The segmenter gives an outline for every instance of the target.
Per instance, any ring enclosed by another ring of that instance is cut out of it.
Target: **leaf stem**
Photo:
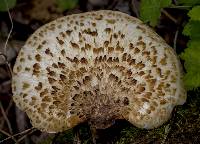
[[[193,6],[182,6],[172,5],[166,8],[177,9],[189,9]]]

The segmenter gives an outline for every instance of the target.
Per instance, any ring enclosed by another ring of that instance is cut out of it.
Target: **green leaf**
[[[191,20],[195,20],[200,21],[200,6],[196,6],[192,8],[193,9],[189,11],[188,15],[190,16]]]
[[[1,0],[0,5],[0,11],[7,11],[9,9],[13,8],[16,4],[16,0]]]
[[[200,87],[200,14],[200,6],[195,6],[189,11],[188,15],[190,18],[189,22],[185,25],[183,32],[183,34],[190,37],[190,39],[187,45],[187,47],[181,55],[180,55],[183,60],[185,61],[184,66],[187,72],[184,77],[184,82],[187,88],[188,89],[190,90]]]
[[[200,41],[198,40],[190,40],[188,44],[188,48],[186,48],[184,52],[180,55],[183,60],[185,60],[184,66],[187,72],[184,77],[184,82],[186,86],[187,89],[190,90],[195,88],[200,87],[200,69],[199,71],[200,65]]]
[[[195,39],[200,39],[200,21],[189,21],[185,26],[183,32],[184,35],[189,36],[191,37],[189,38],[194,40]]]
[[[171,0],[143,0],[141,1],[140,12],[140,18],[145,22],[150,22],[151,27],[152,26],[156,26],[156,25],[161,14],[161,12],[160,12],[162,8],[169,6],[171,4]]]
[[[200,4],[200,0],[178,0],[178,4],[181,5],[191,6],[195,5]]]
[[[66,10],[75,8],[78,3],[79,0],[57,0],[58,7],[63,11]]]

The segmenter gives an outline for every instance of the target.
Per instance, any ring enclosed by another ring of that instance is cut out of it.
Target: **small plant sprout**
[[[95,129],[103,129],[111,126],[116,119],[125,119],[134,125],[140,128],[151,129],[160,126],[169,119],[174,106],[183,104],[186,99],[186,92],[183,85],[182,78],[182,69],[177,56],[173,49],[159,36],[150,28],[137,19],[121,12],[105,10],[83,13],[62,17],[43,26],[33,33],[22,48],[17,58],[14,68],[12,83],[13,97],[14,101],[19,108],[26,112],[31,121],[32,125],[39,130],[49,132],[60,132],[72,128],[80,123],[88,121]]]

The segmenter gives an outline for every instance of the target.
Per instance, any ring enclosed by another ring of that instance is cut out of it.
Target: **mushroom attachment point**
[[[183,104],[186,99],[186,92],[183,85],[182,78],[182,71],[180,63],[176,54],[172,48],[159,36],[150,28],[137,19],[121,12],[105,10],[82,13],[63,17],[44,25],[32,34],[20,51],[15,63],[12,84],[13,98],[15,103],[21,110],[25,111],[30,119],[33,126],[41,131],[52,132],[60,132],[71,128],[83,122],[88,121],[97,129],[107,128],[113,124],[116,119],[125,119],[137,127],[149,129],[157,127],[161,125],[169,119],[174,106]]]

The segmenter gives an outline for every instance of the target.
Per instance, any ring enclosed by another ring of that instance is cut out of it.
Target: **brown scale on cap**
[[[182,74],[179,61],[173,49],[166,44],[164,40],[139,20],[121,12],[109,11],[97,11],[63,17],[43,26],[34,33],[27,41],[25,45],[21,50],[14,66],[14,73],[12,85],[15,104],[27,113],[34,127],[46,132],[59,132],[73,127],[84,121],[89,121],[95,128],[107,128],[117,119],[125,119],[134,125],[140,128],[154,128],[159,126],[168,120],[175,105],[179,105],[184,103],[186,98],[186,93],[182,84]]]

